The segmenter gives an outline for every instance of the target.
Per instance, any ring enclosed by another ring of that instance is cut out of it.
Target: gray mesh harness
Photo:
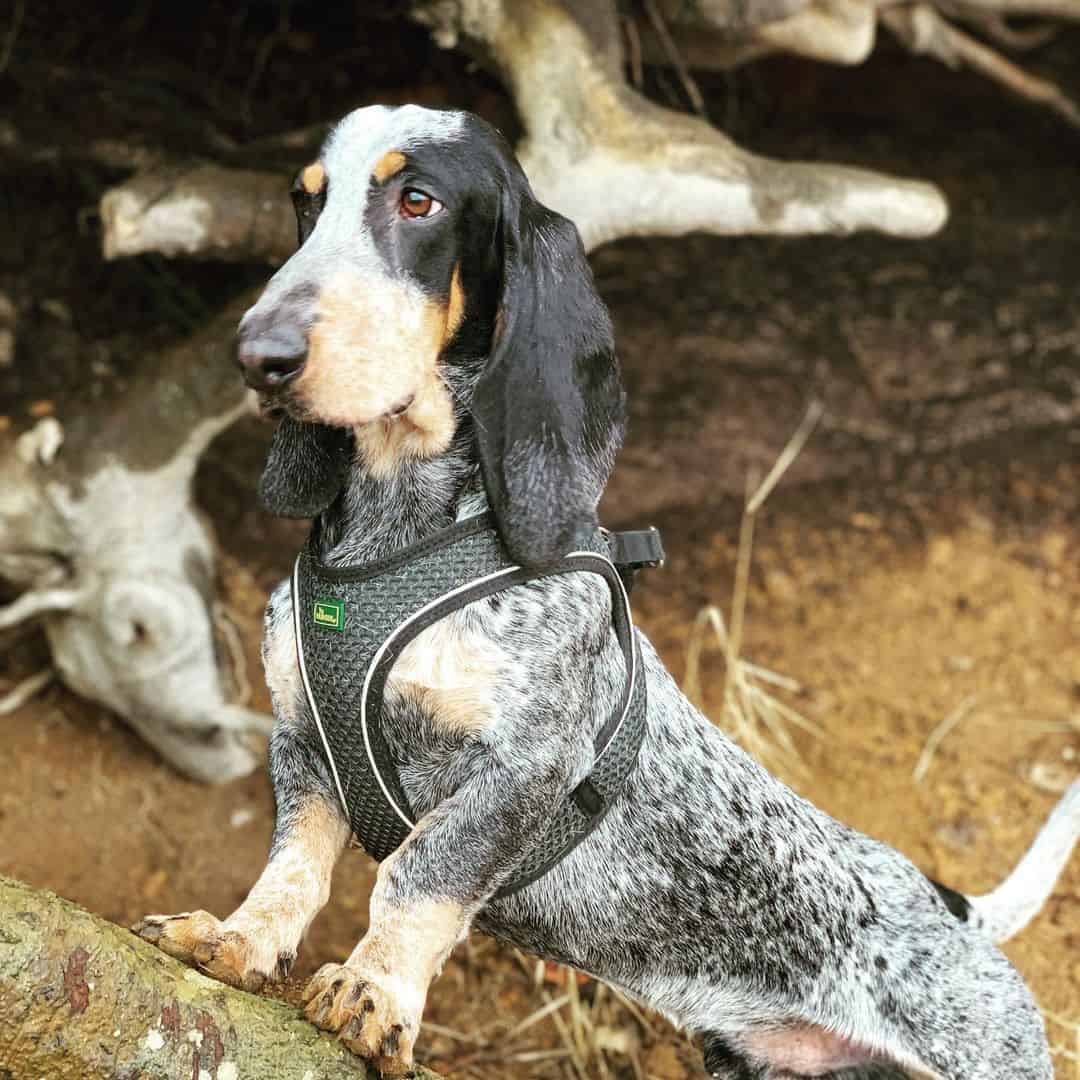
[[[613,625],[626,662],[627,680],[622,700],[595,738],[594,770],[558,807],[541,841],[523,853],[513,879],[498,895],[506,896],[540,877],[600,824],[635,763],[645,728],[646,694],[639,649],[631,622],[627,588],[637,567],[660,564],[663,554],[656,531],[610,534],[598,529],[587,547],[547,567],[525,569],[509,561],[489,513],[459,522],[387,558],[362,565],[332,568],[319,562],[313,536],[296,560],[292,581],[293,614],[299,666],[305,693],[321,738],[325,759],[355,836],[371,856],[380,862],[400,846],[416,822],[382,731],[383,690],[393,664],[407,644],[438,619],[474,601],[521,583],[560,574],[585,571],[602,575],[611,590]]]

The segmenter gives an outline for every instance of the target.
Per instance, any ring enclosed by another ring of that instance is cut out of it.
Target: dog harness
[[[645,728],[646,688],[627,595],[636,569],[661,564],[664,554],[656,529],[618,533],[596,530],[585,548],[544,567],[524,568],[514,564],[504,549],[490,512],[459,522],[382,560],[358,565],[329,567],[319,561],[316,528],[297,558],[292,576],[292,604],[299,668],[305,692],[340,801],[360,845],[379,862],[399,847],[418,820],[405,794],[382,728],[383,692],[393,664],[408,644],[436,621],[470,603],[519,584],[571,572],[591,572],[603,577],[611,592],[613,626],[625,660],[626,682],[621,702],[596,735],[594,769],[557,808],[540,842],[523,853],[511,882],[496,895],[505,896],[533,882],[564,857],[600,823],[635,764]]]

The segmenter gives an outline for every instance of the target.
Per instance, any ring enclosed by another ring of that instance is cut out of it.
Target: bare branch
[[[663,17],[657,8],[655,0],[642,0],[647,14],[669,62],[675,67],[681,82],[695,113],[703,119],[707,119],[704,99],[698,86],[673,40]]]
[[[1019,28],[1010,25],[1004,15],[973,8],[964,3],[943,3],[938,5],[943,13],[974,27],[985,37],[997,44],[1014,51],[1027,51],[1040,48],[1055,38],[1062,28],[1058,25],[1047,23]]]
[[[38,591],[26,592],[9,605],[0,607],[0,629],[7,629],[46,613],[66,612],[75,608],[81,598],[81,594],[78,590],[66,589],[44,589]]]
[[[755,33],[756,40],[778,51],[788,52],[821,62],[848,65],[862,64],[874,49],[876,37],[876,15],[875,4],[866,0],[819,0],[789,17],[759,26]]]
[[[1080,128],[1080,107],[1055,84],[1028,73],[1000,54],[950,24],[935,10],[926,4],[920,3],[885,9],[881,13],[882,22],[913,52],[932,56],[952,67],[968,66],[1000,84],[1017,96],[1055,111],[1072,126]]]
[[[0,698],[0,717],[6,716],[15,712],[39,693],[55,679],[57,672],[50,666],[39,671],[22,680],[13,688]]]
[[[147,170],[105,193],[100,203],[105,258],[110,259],[153,251],[172,256],[202,257],[230,261],[283,261],[296,247],[295,221],[288,197],[287,178],[282,174],[230,169],[206,164],[183,169],[173,166]]]
[[[962,0],[968,7],[997,13],[1002,16],[1042,17],[1074,21],[1080,21],[1080,0]]]

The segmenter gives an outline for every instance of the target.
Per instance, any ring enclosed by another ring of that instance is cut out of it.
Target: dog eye
[[[417,189],[406,189],[402,194],[400,206],[404,216],[412,218],[428,218],[443,210],[443,206],[440,202],[424,192]]]

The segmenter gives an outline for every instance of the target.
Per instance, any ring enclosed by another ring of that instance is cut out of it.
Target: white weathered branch
[[[575,220],[588,248],[625,235],[680,235],[688,232],[789,234],[841,233],[871,228],[899,236],[924,236],[939,229],[948,215],[943,196],[931,185],[838,165],[768,160],[744,150],[704,120],[654,105],[629,87],[624,79],[621,37],[613,0],[580,0],[564,5],[542,0],[417,0],[412,13],[431,28],[437,42],[449,46],[468,40],[494,63],[514,98],[528,134],[518,150],[535,189],[545,202]],[[104,252],[109,259],[149,251],[213,259],[281,262],[295,249],[295,230],[283,175],[201,164],[186,170],[170,167],[146,171],[107,192],[101,202]],[[787,1],[756,6],[751,31],[725,45],[736,55],[784,50],[839,63],[860,63],[874,46],[876,7],[866,0]]]
[[[296,248],[296,228],[288,197],[286,177],[278,174],[227,168],[215,165],[199,165],[188,168],[161,167],[141,172],[106,193],[100,203],[104,256],[109,259],[156,251],[167,255],[232,260],[280,262]]]
[[[560,5],[534,0],[437,0],[415,4],[414,15],[431,27],[440,43],[469,38],[493,58],[512,94],[527,132],[518,154],[540,198],[575,221],[588,248],[623,235],[678,235],[693,231],[719,233],[844,233],[874,228],[900,236],[924,236],[940,228],[948,214],[943,196],[930,185],[836,165],[782,162],[751,155],[701,119],[659,107],[628,88],[623,77],[619,33],[613,4],[598,2]],[[865,49],[868,28],[872,41],[872,24],[852,0],[830,0],[827,13],[790,15],[790,19],[830,20],[858,40],[856,51]]]
[[[250,772],[260,761],[269,719],[227,700],[213,637],[214,539],[192,502],[191,482],[199,459],[211,439],[247,410],[249,403],[230,357],[235,327],[250,298],[233,303],[192,340],[148,360],[125,393],[104,404],[70,409],[60,421],[50,418],[0,449],[0,573],[23,593],[0,613],[0,628],[32,617],[41,619],[59,676],[71,689],[114,710],[178,769],[201,780],[222,781]]]
[[[874,48],[877,20],[885,22],[910,48],[916,35],[908,26],[910,16],[893,14],[894,0],[798,0],[786,5],[760,0],[736,3],[731,0],[655,0],[663,6],[675,44],[690,67],[725,71],[770,54],[785,52],[828,63],[849,65],[863,62]],[[927,5],[939,13],[973,25],[990,40],[1009,49],[1028,50],[1046,42],[1057,31],[1055,25],[1015,28],[1004,21],[1012,16],[1080,21],[1080,0],[935,0]],[[916,49],[955,67],[962,63],[1031,102],[1052,108],[1072,124],[1074,106],[1065,93],[1048,81],[1026,73],[974,39],[955,31],[945,23],[946,30],[925,25],[920,31],[932,40]],[[665,64],[665,50],[646,35],[642,52],[649,62]],[[576,0],[575,11],[591,10],[600,0]]]
[[[31,591],[24,593],[11,603],[0,608],[0,630],[10,628],[46,613],[67,612],[73,610],[78,604],[82,596],[81,590],[56,588]]]
[[[838,165],[768,160],[742,149],[706,122],[650,103],[625,83],[622,36],[613,0],[413,0],[412,13],[444,48],[468,43],[497,69],[512,94],[527,131],[519,154],[541,198],[576,221],[588,248],[624,235],[841,233],[871,228],[898,236],[921,237],[938,230],[948,216],[944,198],[932,185]],[[1052,109],[1074,126],[1080,123],[1078,107],[1057,85],[1024,71],[985,44],[950,25],[931,4],[893,6],[894,0],[649,0],[634,47],[647,61],[677,66],[690,97],[694,97],[693,67],[728,69],[769,54],[789,53],[824,62],[851,65],[863,62],[875,47],[878,22],[884,22],[908,47],[954,66],[964,64],[1027,100]],[[102,202],[105,253],[110,258],[150,251],[206,258],[282,262],[296,246],[283,178],[274,173],[201,166],[151,168],[107,193]],[[1017,32],[1003,21],[1013,15],[1080,20],[1080,0],[936,0],[944,11],[981,28],[993,40],[1019,49],[1044,38],[1047,28]]]
[[[755,40],[775,51],[786,52],[822,62],[845,65],[861,64],[870,54],[875,46],[877,13],[874,4],[863,0],[818,0],[795,14],[757,27],[754,33]]]
[[[989,12],[960,3],[941,4],[944,13],[977,29],[982,36],[997,44],[1014,51],[1027,51],[1040,48],[1056,37],[1062,28],[1057,24],[1044,22],[1035,25],[1018,27],[1009,24],[1005,16],[995,12]]]
[[[22,680],[0,698],[0,717],[6,716],[15,712],[32,699],[54,680],[56,676],[55,670],[50,666],[31,675]]]
[[[996,13],[1005,17],[1035,17],[1059,19],[1069,21],[1080,21],[1080,0],[962,0],[965,5],[972,8]]]

